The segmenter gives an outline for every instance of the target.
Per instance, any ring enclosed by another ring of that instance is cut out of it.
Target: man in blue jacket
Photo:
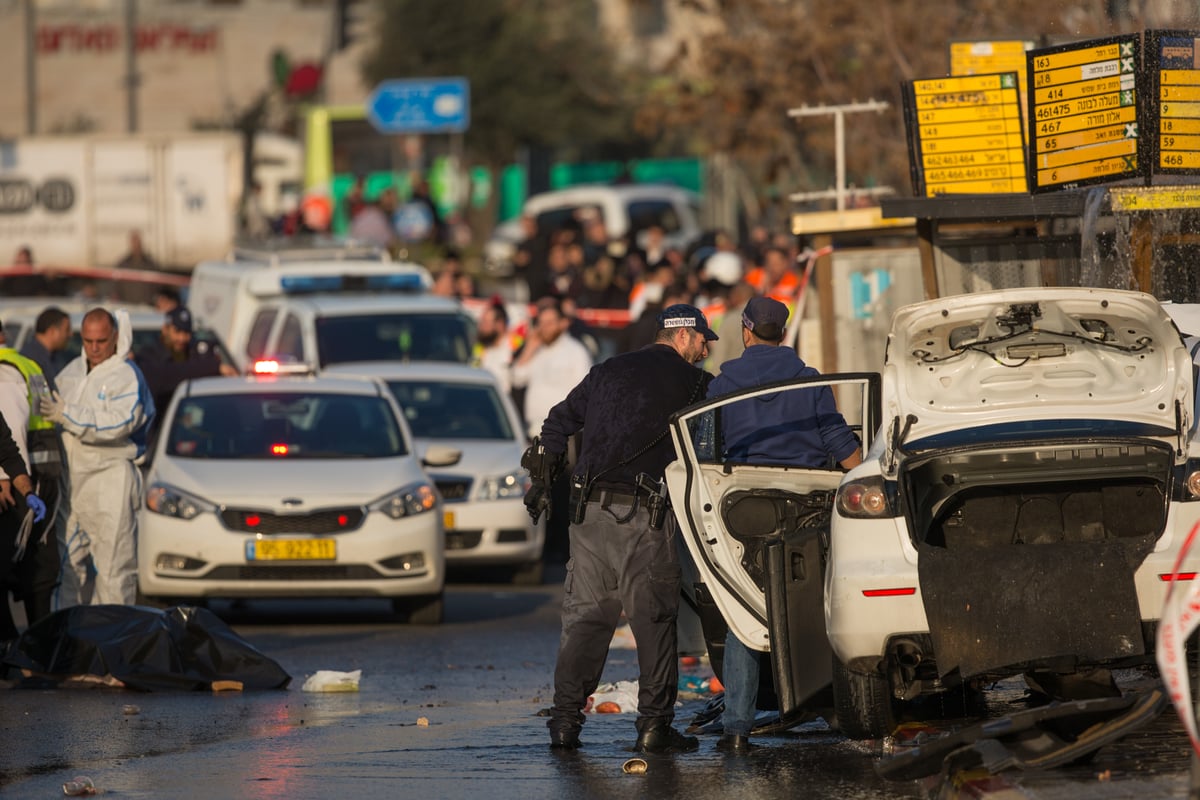
[[[721,455],[724,462],[790,466],[827,469],[836,464],[847,470],[861,463],[860,441],[837,409],[833,394],[828,385],[809,389],[765,395],[729,404],[721,408]],[[778,382],[821,375],[803,362],[792,348],[779,346],[783,340],[789,311],[783,303],[766,296],[755,296],[748,302],[742,315],[743,355],[720,365],[720,373],[708,387],[708,398]],[[742,755],[750,749],[748,738],[754,722],[759,681],[759,654],[730,633],[726,638],[723,666],[725,692],[724,731],[717,748]]]

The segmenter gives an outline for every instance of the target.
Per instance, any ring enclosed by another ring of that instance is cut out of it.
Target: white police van
[[[342,246],[334,248],[311,248],[287,250],[235,250],[227,260],[200,263],[193,272],[188,303],[198,323],[215,331],[243,370],[260,357],[289,359],[316,366],[359,361],[446,361],[466,363],[470,359],[475,336],[475,319],[453,299],[428,294],[433,282],[427,269],[415,263],[391,261],[383,250]]]

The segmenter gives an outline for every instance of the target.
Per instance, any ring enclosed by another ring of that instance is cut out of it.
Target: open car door
[[[751,647],[771,654],[773,686],[781,721],[794,717],[830,683],[832,656],[825,630],[823,576],[834,493],[844,473],[836,463],[817,469],[764,464],[724,463],[720,443],[720,408],[768,395],[827,386],[833,389],[840,412],[861,440],[864,456],[880,423],[880,375],[873,373],[844,373],[771,384],[711,399],[684,409],[672,418],[671,432],[678,457],[666,470],[666,483],[682,536],[695,565],[699,580],[688,588],[700,614],[711,661],[720,676],[726,627]],[[769,694],[760,691],[759,708],[770,708]]]

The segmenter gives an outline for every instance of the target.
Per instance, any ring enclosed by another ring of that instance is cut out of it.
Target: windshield
[[[317,318],[316,325],[318,354],[321,366],[336,363],[382,360],[389,361],[444,361],[467,363],[470,359],[475,336],[474,323],[466,313],[446,312],[442,313],[387,313]]]
[[[414,437],[435,439],[512,440],[516,437],[495,387],[488,385],[405,380],[387,382],[402,409]]]
[[[171,424],[166,453],[173,457],[207,459],[322,459],[389,458],[406,455],[408,451],[390,405],[381,397],[328,393],[263,392],[257,393],[188,397],[180,401]]]

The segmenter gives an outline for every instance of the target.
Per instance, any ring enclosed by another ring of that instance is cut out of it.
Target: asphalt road
[[[534,588],[510,588],[499,584],[454,583],[448,589],[445,625],[411,628],[391,622],[387,603],[379,601],[318,601],[215,603],[213,608],[243,636],[294,676],[289,690],[239,693],[140,693],[108,689],[0,690],[0,796],[7,798],[61,798],[65,781],[87,775],[107,797],[314,798],[393,796],[432,798],[600,798],[638,796],[662,798],[893,798],[930,796],[930,787],[913,782],[890,783],[873,772],[883,744],[850,742],[818,721],[780,736],[766,737],[748,758],[727,757],[714,750],[715,735],[703,736],[698,753],[650,758],[646,775],[626,775],[621,771],[635,737],[632,714],[592,715],[584,729],[582,751],[561,756],[549,750],[544,720],[536,713],[550,704],[561,589],[556,583]],[[363,675],[358,693],[306,693],[299,688],[316,670],[360,671]],[[1142,788],[1139,797],[1182,796],[1178,762]],[[604,681],[635,680],[637,669],[634,651],[613,649]],[[1054,782],[1055,797],[1096,797],[1093,773]],[[1020,690],[1001,687],[988,702],[998,709],[1019,702]],[[677,722],[683,726],[705,702],[693,696],[680,708]]]

